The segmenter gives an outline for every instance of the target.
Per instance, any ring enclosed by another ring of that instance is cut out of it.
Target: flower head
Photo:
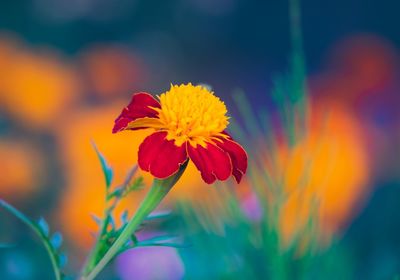
[[[190,158],[199,170],[205,182],[210,184],[217,180],[227,180],[232,174],[239,183],[247,168],[247,155],[243,148],[230,137],[225,131],[228,125],[227,109],[224,103],[210,91],[202,86],[194,86],[190,84],[184,85],[172,85],[170,90],[158,96],[158,100],[144,92],[134,94],[130,103],[122,112],[115,122],[113,133],[125,130],[133,130],[149,128],[154,128],[156,132],[147,137],[139,147],[138,163],[142,170],[148,171],[157,178],[166,178],[177,172],[180,166]]]

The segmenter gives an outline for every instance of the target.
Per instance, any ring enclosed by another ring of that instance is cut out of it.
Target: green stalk
[[[26,225],[32,229],[39,238],[43,244],[50,258],[51,263],[54,272],[54,276],[56,280],[62,280],[62,272],[61,272],[57,261],[57,257],[54,251],[49,239],[39,226],[26,217],[24,214],[0,198],[0,206],[12,214]]]
[[[109,217],[107,212],[106,210],[106,214],[105,218],[102,223],[100,232],[97,240],[95,244],[93,249],[89,255],[83,267],[84,270],[80,273],[85,274],[87,274],[96,264],[96,259],[99,253],[101,246],[103,245],[101,241],[103,235],[106,233],[107,227],[109,223]]]
[[[131,236],[143,222],[146,217],[156,208],[180,178],[186,168],[188,161],[181,166],[181,167],[177,173],[166,179],[161,180],[159,179],[154,179],[152,186],[150,190],[142,202],[137,211],[116,240],[97,264],[87,275],[82,276],[81,280],[90,280],[94,279],[113,258],[119,253],[121,248],[130,240]]]

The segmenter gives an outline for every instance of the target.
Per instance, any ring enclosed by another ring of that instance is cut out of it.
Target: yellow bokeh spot
[[[221,133],[228,125],[228,117],[226,116],[227,110],[225,104],[209,90],[203,86],[194,86],[190,83],[185,85],[171,85],[170,90],[160,95],[159,97],[161,105],[161,109],[156,108],[159,114],[159,118],[165,129],[168,133],[167,140],[175,140],[175,144],[179,146],[188,141],[194,146],[198,144],[206,147],[206,142],[211,142],[216,136],[222,136]]]

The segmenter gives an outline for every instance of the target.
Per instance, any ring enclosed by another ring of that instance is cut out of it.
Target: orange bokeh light
[[[86,82],[86,91],[102,98],[112,98],[116,96],[124,95],[130,92],[132,88],[138,88],[142,84],[146,77],[146,68],[139,58],[133,54],[126,48],[119,46],[96,45],[82,52],[80,59],[80,65],[81,71]]]
[[[274,179],[282,185],[283,193],[286,198],[281,206],[280,219],[280,226],[284,243],[288,244],[300,231],[304,229],[310,218],[315,217],[318,227],[318,236],[323,243],[329,241],[333,234],[338,233],[355,214],[357,207],[368,192],[369,166],[366,145],[362,130],[359,122],[351,112],[342,107],[332,104],[318,105],[312,115],[312,119],[308,133],[292,147],[284,143],[280,143],[274,155],[276,165],[271,173]]]
[[[335,49],[332,61],[333,66],[336,67],[336,71],[342,73],[343,77],[351,82],[355,88],[354,90],[360,93],[371,90],[376,90],[388,83],[394,81],[397,65],[399,61],[398,56],[394,48],[382,38],[371,35],[356,35],[341,42]]]
[[[44,183],[44,171],[45,165],[43,156],[38,152],[36,148],[25,141],[14,139],[2,139],[0,142],[0,169],[3,175],[0,178],[0,197],[12,201],[19,199],[25,199],[38,191]]]
[[[29,51],[17,45],[5,40],[0,49],[0,57],[7,57],[0,65],[0,71],[6,79],[1,79],[0,88],[0,104],[11,116],[27,126],[39,128],[48,127],[56,122],[59,117],[71,106],[78,96],[79,90],[79,82],[73,69],[67,64],[57,55],[49,51]],[[10,44],[15,47],[10,51]]]
[[[372,35],[358,35],[346,39],[339,43],[334,49],[330,59],[326,73],[319,74],[311,80],[311,85],[313,94],[317,94],[320,98],[329,99],[335,102],[339,101],[345,104],[356,105],[360,102],[364,102],[373,97],[377,98],[394,85],[398,66],[400,61],[397,52],[391,44],[383,39]]]

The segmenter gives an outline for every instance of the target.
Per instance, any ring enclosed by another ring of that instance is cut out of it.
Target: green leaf
[[[109,189],[111,185],[113,178],[113,171],[109,164],[107,162],[105,158],[100,152],[97,147],[95,143],[92,140],[92,144],[100,161],[103,173],[105,177],[106,184],[106,188]]]
[[[53,246],[53,248],[58,249],[61,247],[63,240],[62,234],[58,232],[57,232],[53,234],[51,238],[51,243]]]
[[[59,257],[59,263],[60,267],[66,267],[64,266],[68,263],[68,259],[66,255],[64,254],[60,254]]]
[[[121,250],[121,248],[125,247],[127,243],[130,239],[132,234],[136,232],[144,220],[160,203],[180,178],[187,166],[188,160],[180,167],[178,172],[171,176],[165,179],[154,179],[152,186],[131,220],[122,229],[117,238],[107,250],[108,251],[97,260],[98,255],[96,251],[93,255],[95,257],[89,257],[89,260],[83,269],[84,278],[90,280],[94,279],[103,269]]]
[[[162,246],[178,248],[184,248],[189,246],[188,244],[172,242],[172,241],[178,237],[175,236],[167,235],[165,236],[161,236],[148,239],[143,241],[139,241],[136,245],[137,246],[143,246],[141,247],[148,246]]]
[[[162,211],[164,212],[153,213],[148,216],[145,220],[146,221],[150,221],[158,219],[163,219],[168,217],[171,216],[171,211]]]
[[[143,177],[140,176],[140,177],[135,178],[132,183],[128,186],[124,194],[125,195],[129,194],[130,192],[143,189],[144,187],[145,186]]]
[[[121,220],[122,224],[124,224],[128,223],[128,217],[129,219],[128,215],[128,211],[126,209],[121,215]]]
[[[39,223],[37,223],[39,227],[45,236],[48,236],[49,234],[49,228],[48,224],[44,218],[42,217],[41,217],[38,222]]]
[[[138,242],[138,240],[135,234],[132,234],[131,237],[131,242],[132,240],[134,247]]]
[[[111,215],[109,221],[109,222],[112,228],[112,229],[116,229],[116,225],[113,217]]]
[[[26,225],[38,236],[40,240],[43,244],[50,258],[51,263],[54,271],[54,275],[56,280],[61,280],[63,276],[59,264],[58,260],[59,256],[57,254],[56,249],[52,245],[51,241],[48,237],[49,231],[49,227],[47,223],[44,218],[39,219],[38,223],[33,222],[26,216],[21,212],[8,203],[1,199],[0,200],[0,207],[1,207],[17,218]]]
[[[119,187],[117,188],[115,188],[112,192],[107,195],[107,200],[110,200],[115,197],[115,198],[122,197],[124,192],[123,188]]]

